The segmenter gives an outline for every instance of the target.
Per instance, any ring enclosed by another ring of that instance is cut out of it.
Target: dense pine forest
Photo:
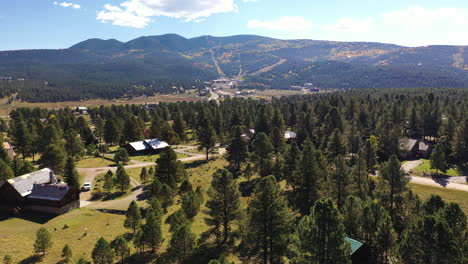
[[[114,148],[118,168],[114,179],[111,171],[104,181],[109,185],[115,184],[123,190],[129,188],[128,176],[120,162],[125,163],[129,158],[123,146],[129,142],[152,138],[164,140],[171,145],[195,143],[208,160],[221,148],[227,152],[216,159],[226,160],[226,166],[212,174],[198,177],[212,177],[209,189],[193,188],[185,164],[177,160],[177,155],[170,146],[161,152],[155,166],[141,172],[146,202],[142,205],[130,204],[123,223],[129,233],[110,242],[102,237],[79,263],[113,263],[118,261],[132,263],[196,263],[227,264],[226,255],[235,255],[244,263],[278,264],[283,263],[352,263],[349,239],[361,241],[369,248],[368,263],[404,263],[408,264],[431,263],[463,264],[468,262],[468,234],[466,214],[459,204],[445,201],[435,194],[426,200],[420,199],[410,188],[408,177],[400,167],[406,155],[402,141],[409,138],[421,140],[433,146],[430,158],[434,172],[443,172],[452,167],[465,172],[468,168],[468,89],[396,89],[366,89],[276,98],[270,101],[234,98],[205,102],[160,103],[156,105],[117,105],[88,108],[89,116],[77,115],[74,109],[51,110],[36,108],[22,108],[11,111],[10,119],[0,121],[0,129],[14,146],[20,157],[12,161],[3,149],[0,153],[0,182],[35,170],[35,165],[51,168],[69,182],[79,187],[80,180],[75,168],[75,162],[85,155],[104,155]],[[50,235],[45,228],[37,232],[36,253],[45,255],[50,246]],[[194,235],[192,220],[200,213],[206,214],[204,221],[208,228],[200,235]],[[64,259],[69,260],[72,248],[62,244]],[[295,131],[296,137],[284,138],[285,131]],[[167,209],[174,204],[180,204],[180,209],[171,212]],[[14,91],[15,87],[3,86],[2,92]],[[163,219],[171,228],[162,231]]]

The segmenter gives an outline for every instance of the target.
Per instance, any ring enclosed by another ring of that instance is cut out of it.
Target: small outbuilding
[[[160,139],[145,139],[147,140],[132,142],[128,143],[125,147],[129,153],[130,154],[134,155],[141,154],[156,154],[160,152],[163,149],[170,146],[167,142],[159,140]]]

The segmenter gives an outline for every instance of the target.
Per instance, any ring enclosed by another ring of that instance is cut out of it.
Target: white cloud
[[[233,0],[177,0],[128,0],[121,3],[120,7],[108,4],[104,5],[104,9],[97,14],[97,20],[104,22],[111,22],[115,25],[142,28],[148,25],[152,17],[164,16],[192,21],[199,22],[203,19],[212,15],[220,13],[233,12],[238,9]]]
[[[57,3],[59,2],[55,2],[52,4],[57,5],[64,7],[71,7],[75,9],[80,9],[81,7],[80,5],[75,3],[65,2]]]
[[[247,22],[247,27],[251,29],[263,29],[279,31],[303,31],[312,28],[312,22],[302,17],[296,17],[284,16],[274,20],[251,20]]]
[[[371,19],[359,20],[347,18],[341,18],[337,20],[336,20],[334,24],[330,25],[326,25],[321,28],[325,31],[340,32],[364,32],[370,30],[373,26],[374,21]]]
[[[382,16],[385,25],[392,26],[417,27],[422,26],[430,26],[443,24],[456,25],[464,25],[468,26],[468,9],[456,8],[443,8],[427,9],[422,7],[416,6],[409,6],[408,8],[387,13]]]

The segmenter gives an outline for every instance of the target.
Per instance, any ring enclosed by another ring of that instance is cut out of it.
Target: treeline
[[[24,123],[33,129],[43,117],[48,121],[40,135],[76,129],[82,142],[88,145],[102,140],[111,145],[148,138],[157,137],[172,144],[189,140],[197,140],[199,148],[206,151],[207,156],[222,144],[226,146],[228,167],[215,173],[206,198],[202,190],[193,188],[185,170],[172,149],[167,148],[161,154],[153,173],[141,172],[151,198],[145,221],[133,204],[129,209],[125,224],[134,234],[131,241],[140,252],[157,252],[162,243],[161,220],[167,209],[179,196],[181,208],[167,217],[172,235],[166,252],[159,252],[158,263],[206,263],[211,260],[223,263],[218,254],[210,253],[213,247],[221,248],[223,253],[233,252],[247,261],[268,264],[288,262],[297,263],[350,263],[350,250],[345,238],[349,237],[366,243],[370,248],[370,263],[466,263],[468,246],[466,216],[458,204],[446,202],[436,195],[424,202],[410,190],[407,177],[400,167],[401,149],[400,140],[408,136],[433,142],[445,162],[466,168],[468,163],[468,89],[393,89],[389,90],[361,90],[275,99],[270,102],[239,99],[227,99],[220,102],[188,102],[159,104],[151,107],[135,105],[103,106],[89,110],[94,129],[83,123],[84,117],[75,118],[70,110],[18,109],[11,113],[10,131],[14,136]],[[206,208],[206,223],[210,228],[197,240],[191,229],[192,220],[200,211],[203,204]],[[101,263],[97,256],[105,256],[113,260],[119,249],[100,239],[96,245],[95,250],[92,256],[95,263]],[[31,155],[26,146],[15,140],[18,150],[25,155]],[[283,135],[287,129],[297,132],[296,138],[286,140]],[[240,196],[250,198],[246,209],[240,205]]]
[[[14,95],[16,96],[9,100],[19,100],[32,103],[37,102],[53,102],[86,100],[99,98],[104,99],[129,98],[141,96],[153,96],[156,94],[161,94],[184,93],[186,89],[197,89],[204,88],[203,82],[197,81],[152,81],[132,83],[122,83],[118,84],[111,82],[79,81],[57,80],[28,80],[18,81],[14,81],[0,81],[0,97],[8,97]]]

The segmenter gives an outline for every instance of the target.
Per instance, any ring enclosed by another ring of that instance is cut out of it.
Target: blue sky
[[[156,35],[168,33],[176,33],[186,37],[205,35],[223,36],[239,34],[256,34],[284,39],[299,38],[345,41],[371,41],[391,43],[409,46],[431,45],[435,44],[468,45],[468,1],[463,0],[286,0],[91,0],[2,0],[0,4],[0,50],[43,48],[66,48],[76,43],[89,38],[115,39],[126,41],[144,35]]]

